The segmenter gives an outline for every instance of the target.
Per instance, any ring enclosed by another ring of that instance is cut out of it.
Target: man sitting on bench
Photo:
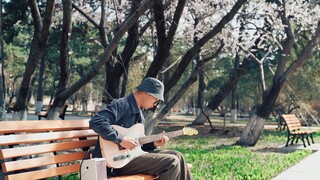
[[[162,82],[157,79],[148,77],[138,87],[136,92],[125,97],[112,101],[112,103],[104,109],[95,114],[91,119],[89,123],[91,128],[100,135],[103,139],[114,142],[123,148],[131,150],[135,148],[138,144],[135,140],[127,137],[123,137],[119,132],[114,129],[111,125],[117,125],[125,128],[129,128],[137,123],[144,123],[145,119],[140,109],[147,109],[156,107],[160,101],[164,100],[163,96],[164,88]],[[131,160],[130,162],[123,167],[118,169],[112,169],[108,168],[108,175],[115,176],[138,174],[145,174],[158,175],[160,180],[167,180],[171,179],[178,180],[188,180],[192,179],[192,176],[183,157],[180,152],[168,150],[160,150],[156,148],[163,145],[170,140],[166,135],[161,140],[143,145],[142,149],[149,152]],[[93,153],[93,157],[102,157],[99,141]]]

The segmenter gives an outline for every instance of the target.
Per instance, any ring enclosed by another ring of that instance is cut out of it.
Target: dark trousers
[[[159,175],[159,180],[191,180],[193,179],[190,171],[187,166],[187,164],[184,159],[180,152],[176,151],[168,150],[156,150],[149,153],[140,156],[130,161],[127,165],[122,168],[118,169],[119,175],[129,175],[142,173],[143,174]]]

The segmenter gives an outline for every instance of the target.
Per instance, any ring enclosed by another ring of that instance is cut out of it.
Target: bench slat
[[[295,118],[297,117],[293,114],[282,114],[282,117],[291,118]]]
[[[300,120],[296,120],[292,121],[290,120],[286,120],[288,124],[300,124]]]
[[[316,132],[317,131],[309,130],[300,130],[298,131],[294,131],[290,133],[292,134],[308,134]]]
[[[299,122],[295,122],[297,123],[288,123],[287,126],[301,126],[301,123]]]
[[[286,125],[291,126],[301,126],[301,123],[300,122],[296,122],[294,123],[289,123]]]
[[[41,157],[37,158],[27,159],[16,161],[7,162],[3,163],[2,167],[4,172],[10,172],[18,170],[23,170],[25,169],[38,167],[50,165],[60,163],[72,162],[78,160],[82,160],[86,153],[87,152],[80,151],[82,152],[77,152],[73,153],[56,155]]]
[[[42,142],[46,142],[56,140],[61,140],[73,138],[79,138],[93,136],[97,136],[97,135],[93,130],[89,129],[90,130],[82,130],[70,131],[54,132],[42,133],[24,134],[12,135],[0,136],[0,146],[12,145],[19,144],[31,143]]]
[[[288,124],[286,125],[290,128],[294,128],[299,127],[297,128],[301,127],[301,124]]]
[[[297,130],[301,129],[301,125],[287,125],[288,129],[291,131]]]
[[[282,117],[285,122],[287,126],[289,131],[291,132],[292,131],[296,131],[301,129],[302,128],[300,120],[293,114],[283,114]]]
[[[88,147],[93,146],[96,144],[97,139],[93,139],[91,140],[86,140],[78,141],[66,142],[54,143],[37,145],[21,147],[10,148],[6,149],[2,149],[0,152],[0,159],[14,158],[19,157],[32,155],[45,153],[73,149]]]
[[[30,179],[41,179],[49,177],[55,177],[53,176],[63,175],[76,172],[79,172],[80,166],[80,164],[74,164],[72,165],[66,166],[54,168],[41,170],[34,171],[23,173],[16,174],[10,175],[6,177],[6,180],[13,180]]]
[[[20,132],[34,132],[55,131],[67,130],[84,129],[89,129],[89,119],[85,119],[87,120],[62,120],[64,121],[58,120],[41,120],[41,123],[39,123],[39,120],[16,121],[2,121],[1,123],[0,130],[0,134],[4,134]]]

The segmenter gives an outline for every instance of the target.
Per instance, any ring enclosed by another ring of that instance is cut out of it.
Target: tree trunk
[[[273,85],[267,96],[257,110],[257,112],[253,114],[250,118],[250,120],[246,127],[243,131],[239,141],[238,140],[237,144],[245,146],[255,146],[262,132],[265,123],[281,91],[284,87],[285,83],[285,81],[278,81],[278,83],[273,84]]]
[[[123,68],[116,70],[116,65],[114,64],[118,63],[116,59],[114,58],[117,56],[112,56],[114,57],[110,57],[109,61],[106,64],[106,78],[105,76],[106,82],[104,88],[103,95],[104,99],[102,99],[102,102],[107,105],[108,104],[110,104],[113,99],[115,99],[119,98],[120,86],[119,88],[120,78],[122,76],[118,76],[123,72]],[[117,53],[112,53],[115,54]]]
[[[162,3],[162,1],[158,0],[154,7],[154,15],[156,24],[158,41],[158,49],[156,53],[156,55],[150,66],[147,73],[146,72],[146,77],[156,77],[163,66],[163,65],[169,56],[170,54],[170,50],[173,43],[174,38],[179,22],[185,6],[186,0],[179,0],[173,17],[173,21],[170,26],[168,32],[167,36],[165,36],[165,23],[164,14],[163,9],[164,11],[164,6]]]
[[[42,109],[43,105],[43,90],[45,74],[45,58],[42,58],[41,60],[39,72],[38,81],[37,91],[36,106],[35,113],[36,115],[40,113]]]
[[[205,89],[204,74],[204,62],[200,60],[200,58],[199,53],[195,58],[196,61],[198,66],[198,93],[197,110],[196,115],[199,115],[204,105],[204,93]],[[194,33],[194,44],[196,44],[198,40],[198,33],[196,30]],[[194,20],[194,29],[196,29],[200,19],[196,18]]]
[[[126,94],[128,80],[129,72],[127,68],[126,71],[128,73],[124,74],[123,73],[122,79],[121,92],[120,97],[124,97]]]
[[[237,84],[231,92],[231,115],[230,120],[231,118],[231,123],[237,123]]]
[[[2,19],[2,10],[0,13],[0,121],[7,120],[6,114],[5,99],[5,81],[3,65],[4,64],[3,57],[3,35],[2,24],[3,20]],[[2,0],[0,0],[0,9],[2,9]]]
[[[250,118],[250,120],[245,129],[244,129],[240,138],[241,139],[237,144],[245,146],[254,146],[256,143],[258,138],[259,138],[264,127],[265,121],[266,123],[266,118],[262,118],[258,116],[255,114],[253,114]]]
[[[236,123],[237,121],[237,85],[235,85],[233,89],[231,91],[231,123]],[[234,67],[236,70],[239,66],[240,58],[238,53],[237,53],[235,58]],[[235,73],[237,73],[236,71]]]
[[[175,69],[174,69],[172,65],[174,64],[174,60],[172,56],[173,55],[169,55],[169,56],[164,65],[164,67],[167,67],[167,69],[164,69],[163,67],[161,74],[160,74],[164,84],[167,82],[173,73]],[[170,93],[170,92],[164,95],[164,102],[163,102],[159,104],[160,106],[160,112],[163,108],[169,101],[170,100],[169,98],[170,96],[171,98]],[[167,113],[164,117],[165,119],[166,117]]]
[[[29,0],[31,11],[32,16],[34,21],[34,28],[35,28],[32,42],[29,55],[22,81],[17,100],[16,104],[14,107],[14,112],[13,117],[19,120],[21,118],[26,119],[26,113],[27,100],[29,92],[31,78],[36,68],[39,63],[39,61],[42,56],[47,44],[49,35],[49,31],[51,24],[51,20],[55,3],[54,0],[48,0],[46,4],[46,8],[43,17],[43,24],[41,21],[41,17],[40,12],[38,8],[36,0]]]
[[[31,80],[29,93],[28,94],[27,101],[27,105],[31,103],[32,102],[30,102],[34,93],[34,89],[36,80],[37,78],[36,79],[37,75],[37,72],[32,78]]]
[[[151,64],[146,74],[146,77],[157,77],[158,74],[163,65],[168,57],[170,48],[164,48],[166,41],[167,36],[166,35],[165,17],[164,12],[164,6],[162,3],[162,1],[158,0],[153,7],[153,14],[155,23],[156,31],[157,43],[154,39],[154,45],[153,45],[156,50],[153,62]]]
[[[58,97],[59,94],[66,89],[69,79],[70,74],[69,69],[69,51],[70,47],[69,46],[72,30],[72,1],[70,0],[64,0],[63,2],[62,0],[63,8],[63,21],[61,38],[60,47],[60,56],[59,60],[60,64],[60,77],[57,90],[55,93],[55,97]],[[64,104],[67,99],[61,98],[56,98],[49,111],[47,119],[49,120],[54,119],[58,119],[60,113],[60,109],[63,108]]]
[[[266,90],[265,78],[264,69],[263,62],[259,63],[260,78],[262,88],[262,92],[265,92]]]
[[[231,90],[231,104],[230,117],[231,123],[236,123],[237,121],[237,101],[236,97],[237,85]]]
[[[198,110],[197,115],[200,114],[201,110],[202,107],[203,109],[204,103],[204,93],[206,85],[205,86],[204,77],[204,62],[200,60],[198,60],[198,65],[199,63],[198,68],[198,95],[197,110],[197,112]]]
[[[128,77],[124,77],[128,74],[129,63],[132,58],[132,57],[138,46],[139,42],[139,33],[138,31],[139,25],[138,21],[134,23],[134,24],[128,31],[128,38],[127,36],[125,47],[123,51],[120,55],[121,56],[114,55],[118,59],[113,62],[112,59],[106,64],[106,80],[104,97],[106,97],[107,98],[102,101],[106,104],[109,104],[112,100],[121,97],[121,95],[124,90],[122,89],[125,84],[123,84],[122,88],[120,85],[121,80],[121,76],[123,76],[125,80]],[[132,15],[135,11],[141,4],[141,0],[137,0],[139,1],[132,1],[131,13]]]

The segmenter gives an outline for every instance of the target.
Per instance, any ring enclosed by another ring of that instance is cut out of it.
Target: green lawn
[[[171,143],[168,144],[166,148],[178,150],[184,154],[187,161],[193,165],[192,172],[195,180],[210,179],[271,179],[290,167],[294,165],[304,158],[311,154],[312,150],[299,150],[291,152],[287,152],[279,147],[285,145],[287,138],[287,131],[264,130],[255,147],[242,147],[233,145],[239,138],[242,131],[241,127],[237,129],[231,129],[227,127],[232,135],[226,136],[221,133],[215,133],[212,135],[209,133],[199,135],[194,137],[182,137],[171,139]],[[218,126],[222,126],[223,119],[213,119],[214,127]],[[320,131],[314,135],[315,142],[320,142]],[[169,131],[174,127],[163,127],[164,130]],[[247,119],[243,119],[240,124],[247,124]],[[273,121],[268,121],[268,124],[274,125],[277,123]],[[174,121],[179,122],[179,116],[178,119],[174,119]],[[226,124],[230,124],[228,120]]]
[[[217,144],[218,140],[213,140],[212,138],[204,137],[190,137],[188,138],[182,138],[174,140],[168,145],[168,148],[178,150],[184,154],[187,161],[193,165],[192,172],[195,180],[212,179],[271,179],[289,167],[295,164],[305,157],[311,154],[312,152],[308,150],[301,150],[289,153],[279,152],[274,152],[274,148],[262,148],[262,152],[253,148],[244,147],[229,145],[212,146],[211,144]],[[272,133],[268,133],[263,142],[274,138],[277,142],[278,140],[277,136],[272,136]]]

